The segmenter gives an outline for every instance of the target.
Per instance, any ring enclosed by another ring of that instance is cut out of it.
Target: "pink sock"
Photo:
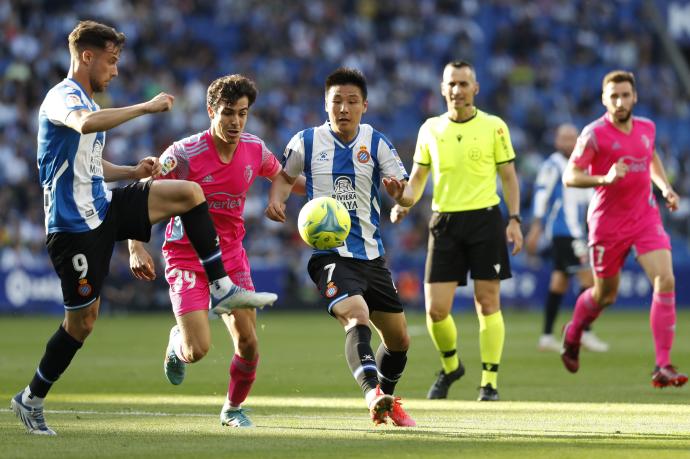
[[[650,323],[654,340],[656,361],[656,365],[660,367],[666,366],[670,364],[670,353],[674,338],[676,317],[675,306],[675,292],[666,292],[660,293],[654,292],[652,302],[650,313]]]
[[[589,288],[580,294],[576,302],[570,327],[568,328],[567,333],[566,340],[571,343],[579,343],[583,332],[584,328],[592,323],[601,313],[603,309],[595,301],[592,295],[593,288]]]
[[[232,406],[240,406],[246,399],[250,391],[256,376],[256,370],[258,363],[258,357],[253,361],[246,360],[234,354],[229,371],[230,375],[230,379],[228,387],[228,398]]]

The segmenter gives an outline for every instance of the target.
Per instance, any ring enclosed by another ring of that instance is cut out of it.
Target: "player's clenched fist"
[[[171,110],[174,102],[174,96],[163,92],[161,92],[149,101],[145,103],[147,113],[154,113],[167,111]]]
[[[625,177],[628,171],[628,166],[623,159],[619,159],[616,163],[612,165],[607,174],[604,181],[607,184],[613,184]]]
[[[390,217],[391,223],[397,223],[401,221],[409,212],[410,208],[401,206],[397,204],[391,208]]]
[[[284,202],[276,201],[269,201],[268,205],[265,211],[265,215],[270,219],[274,221],[284,223],[286,220],[285,210],[286,206]]]

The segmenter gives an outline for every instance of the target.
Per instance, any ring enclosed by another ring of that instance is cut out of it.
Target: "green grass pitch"
[[[29,381],[47,340],[61,319],[53,317],[0,317],[0,457],[51,458],[159,457],[318,458],[453,458],[457,457],[500,458],[672,458],[690,457],[690,387],[654,389],[649,382],[654,358],[647,311],[622,312],[611,310],[596,323],[596,333],[611,343],[612,351],[602,354],[582,352],[580,373],[572,376],[563,369],[557,354],[536,351],[542,316],[533,312],[506,311],[506,341],[499,379],[500,403],[476,403],[480,374],[476,317],[472,311],[456,312],[461,356],[468,370],[464,378],[453,386],[448,401],[428,401],[423,398],[440,365],[419,313],[408,315],[412,340],[407,369],[398,390],[406,409],[418,421],[418,428],[406,429],[371,424],[361,393],[347,368],[343,353],[343,331],[325,312],[301,313],[261,312],[258,321],[261,356],[258,378],[246,405],[258,428],[243,430],[220,427],[218,416],[226,389],[231,342],[220,321],[213,321],[214,346],[204,360],[190,367],[183,385],[172,387],[163,377],[162,360],[173,315],[101,317],[91,338],[49,396],[46,417],[59,436],[47,438],[27,435],[8,408],[10,398]],[[684,370],[690,370],[690,310],[679,310],[673,361]]]

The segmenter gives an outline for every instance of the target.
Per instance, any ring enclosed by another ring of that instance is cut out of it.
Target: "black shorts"
[[[65,310],[76,310],[90,305],[99,297],[104,279],[107,275],[115,241],[134,239],[147,242],[151,235],[151,226],[148,213],[148,196],[151,181],[134,183],[124,187],[112,190],[112,198],[104,221],[96,228],[89,231],[76,233],[62,232],[48,234],[46,244],[53,265],[61,281]]]
[[[588,260],[588,246],[585,240],[564,236],[555,236],[552,240],[551,254],[553,259],[554,270],[564,272],[571,275],[583,270],[589,269]]]
[[[308,264],[308,271],[311,278],[317,286],[327,306],[328,313],[334,316],[332,309],[338,302],[348,297],[356,295],[362,295],[370,311],[377,311],[395,313],[403,313],[403,308],[389,270],[386,266],[384,259],[380,257],[373,260],[361,260],[328,254],[311,257]]]
[[[466,285],[468,270],[474,280],[502,280],[512,277],[505,233],[506,225],[498,205],[483,209],[445,213],[433,212],[429,225],[428,252],[425,269],[425,283],[446,282],[456,282],[461,286]]]

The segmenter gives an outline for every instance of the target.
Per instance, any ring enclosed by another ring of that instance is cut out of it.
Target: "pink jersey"
[[[243,213],[247,192],[257,176],[274,177],[281,169],[281,165],[260,138],[247,133],[243,133],[230,163],[223,163],[215,147],[209,131],[205,131],[176,142],[167,149],[160,158],[163,169],[161,178],[186,180],[197,182],[202,188],[207,200],[211,216],[218,234],[226,270],[232,271],[245,233]],[[182,269],[199,271],[203,270],[196,253],[185,235],[180,217],[173,217],[167,225],[163,253],[168,265]]]
[[[655,149],[655,125],[651,120],[640,117],[633,117],[633,127],[629,134],[622,132],[604,115],[599,119],[585,127],[580,135],[570,160],[576,167],[588,171],[590,175],[606,175],[613,164],[622,159],[628,166],[628,171],[625,177],[614,184],[595,187],[595,195],[589,205],[588,216],[590,243],[603,240],[619,239],[633,234],[646,227],[651,227],[661,222],[657,204],[652,189],[650,166]]]

